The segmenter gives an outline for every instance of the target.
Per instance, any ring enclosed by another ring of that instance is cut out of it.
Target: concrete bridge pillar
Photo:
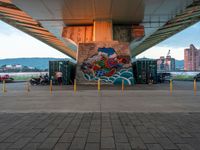
[[[93,31],[93,41],[105,41],[103,42],[113,41],[113,25],[111,20],[96,20],[95,22],[94,20]]]
[[[71,40],[75,42],[78,48],[77,57],[77,69],[76,78],[78,84],[96,84],[99,78],[103,81],[100,83],[111,84],[122,84],[122,82],[128,85],[132,85],[134,82],[129,45],[132,40],[138,38],[140,32],[143,28],[136,27],[131,25],[119,26],[121,25],[113,25],[112,20],[95,20],[93,25],[80,26],[68,26],[63,29],[63,37]]]

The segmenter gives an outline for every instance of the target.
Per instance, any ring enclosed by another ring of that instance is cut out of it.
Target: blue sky
[[[47,57],[66,58],[67,56],[60,52],[54,49],[34,38],[10,26],[5,23],[0,21],[0,59],[7,58],[31,57]],[[198,49],[200,46],[200,22],[196,24],[179,33],[172,37],[149,49],[142,53],[143,54],[138,55],[138,58],[145,57],[155,58],[159,58],[161,56],[165,56],[170,48],[171,52],[171,56],[175,58],[180,60],[184,58],[184,49],[188,47],[189,47],[190,44],[194,44]]]

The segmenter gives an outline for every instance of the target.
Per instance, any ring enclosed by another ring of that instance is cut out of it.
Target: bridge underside
[[[11,1],[7,0],[0,0],[0,19],[5,22],[34,37],[40,40],[58,50],[66,54],[74,59],[76,58],[76,53],[69,48],[62,40],[57,37],[42,26],[41,23],[34,19],[26,13],[11,3]]]
[[[77,56],[78,44],[97,41],[111,41],[128,42],[131,52],[131,56],[135,56],[158,43],[199,21],[200,17],[200,4],[199,0],[178,0],[174,1],[158,0],[114,0],[116,1],[108,0],[38,0],[34,1],[30,0],[0,0],[0,19],[25,32],[44,42],[71,57],[75,59]]]
[[[151,47],[157,44],[174,35],[183,30],[200,21],[200,1],[195,1],[197,2],[194,2],[190,5],[184,10],[168,21],[161,27],[148,37],[142,39],[140,42],[131,44],[132,50],[131,52],[132,56],[135,56],[141,53]]]

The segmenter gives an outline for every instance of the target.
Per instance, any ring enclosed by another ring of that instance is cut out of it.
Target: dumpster
[[[133,68],[133,72],[135,79],[136,84],[147,84],[151,82],[155,84],[157,83],[157,61],[152,59],[139,59],[132,63]]]

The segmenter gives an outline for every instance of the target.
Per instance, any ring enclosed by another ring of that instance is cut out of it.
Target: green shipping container
[[[156,60],[146,59],[141,59],[139,60],[138,60],[134,62],[133,63],[133,72],[135,80],[136,83],[139,84],[146,84],[150,83],[151,79],[155,85],[157,82],[157,62]]]
[[[58,60],[60,61],[49,61],[49,75],[50,79],[54,80],[53,81],[53,84],[58,84],[58,83],[55,76],[56,74],[56,72],[62,72],[63,75],[62,82],[64,85],[68,85],[73,84],[75,78],[76,66],[75,64],[69,61],[61,60],[62,61]]]

